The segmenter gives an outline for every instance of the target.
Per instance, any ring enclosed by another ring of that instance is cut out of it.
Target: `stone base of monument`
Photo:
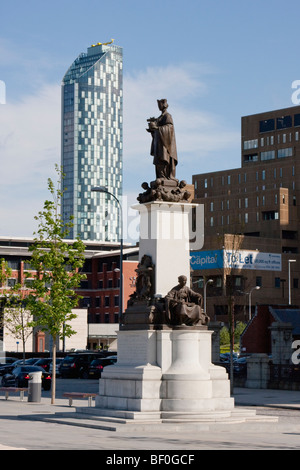
[[[118,425],[129,425],[130,430],[139,426],[145,429],[160,425],[198,425],[210,423],[236,423],[263,419],[255,415],[255,410],[235,409],[234,400],[230,395],[230,385],[225,368],[213,365],[210,360],[211,356],[211,332],[205,327],[182,327],[158,330],[143,329],[145,330],[118,331],[118,362],[105,368],[99,381],[99,393],[95,401],[95,407],[78,408],[77,412],[92,419],[101,421],[104,429],[116,430]],[[274,422],[274,416],[266,419]]]

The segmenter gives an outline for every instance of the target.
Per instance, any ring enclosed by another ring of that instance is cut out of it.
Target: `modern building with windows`
[[[119,200],[122,195],[123,94],[123,55],[122,48],[111,43],[103,44],[99,43],[88,48],[86,53],[81,53],[75,60],[64,75],[62,82],[62,166],[65,176],[63,185],[65,189],[62,202],[62,214],[64,222],[68,222],[73,215],[74,226],[69,235],[72,240],[79,235],[82,240],[116,242],[119,238],[119,208],[114,199],[107,194],[92,192],[92,186],[103,186]]]
[[[226,305],[226,295],[233,285],[235,293],[235,310],[238,318],[247,320],[250,300],[252,313],[256,302],[269,302],[279,304],[300,304],[299,266],[300,202],[300,105],[283,109],[242,117],[241,122],[241,168],[194,175],[193,182],[195,189],[195,202],[204,204],[205,220],[205,231],[203,252],[209,251],[226,252],[222,262],[226,262],[226,253],[241,254],[240,259],[258,259],[261,264],[228,265],[216,266],[211,270],[208,263],[199,261],[194,266],[194,281],[200,280],[204,286],[209,277],[214,280],[207,285],[207,304],[213,317],[222,321],[226,320],[226,316],[221,316],[229,309]],[[281,259],[280,264],[265,264],[266,258],[274,260],[278,254]],[[257,285],[261,289],[252,291]],[[206,269],[197,269],[200,265]]]
[[[87,276],[76,290],[80,297],[78,305],[74,312],[78,317],[71,323],[76,334],[59,342],[58,349],[70,350],[72,348],[79,349],[104,347],[116,342],[117,332],[119,328],[120,294],[120,250],[119,243],[107,242],[98,242],[86,241],[84,254],[85,262],[81,271]],[[22,351],[22,343],[10,333],[2,319],[5,304],[6,292],[17,283],[20,283],[25,297],[29,294],[32,280],[36,276],[36,272],[32,270],[30,263],[31,253],[29,249],[33,242],[33,238],[5,237],[0,237],[0,260],[5,260],[12,273],[0,286],[0,351]],[[139,250],[137,246],[125,245],[123,255],[123,271],[122,275],[123,289],[122,307],[125,309],[131,294],[135,291],[136,273]],[[35,328],[32,335],[28,339],[26,345],[26,352],[43,352],[50,349],[50,337],[38,328]],[[75,240],[67,240],[69,244]]]

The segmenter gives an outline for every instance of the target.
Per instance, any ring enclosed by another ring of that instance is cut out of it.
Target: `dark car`
[[[83,378],[100,378],[104,367],[115,364],[117,361],[117,356],[108,356],[110,357],[100,358],[94,359],[91,363],[88,369],[84,375],[83,374]]]
[[[20,365],[15,367],[11,373],[5,374],[2,378],[2,387],[28,387],[28,383],[30,376],[28,375],[32,372],[42,372],[42,386],[43,390],[50,390],[51,386],[51,375],[43,370],[43,368],[37,366],[25,365]]]
[[[10,364],[0,365],[0,376],[2,376],[6,374],[11,372],[15,367],[23,362],[22,360],[15,360],[14,362]]]
[[[62,378],[82,378],[86,373],[90,364],[94,359],[103,357],[102,353],[85,352],[87,353],[73,353],[66,356],[60,365],[60,374]]]
[[[41,358],[43,359],[39,359],[34,365],[41,367],[46,371],[49,372],[50,366],[51,362],[52,364],[52,359],[50,358]]]
[[[11,364],[17,360],[17,359],[18,358],[14,357],[1,356],[0,359],[0,365],[3,366],[1,365],[6,365]]]

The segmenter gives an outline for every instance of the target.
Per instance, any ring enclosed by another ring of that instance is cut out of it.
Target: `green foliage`
[[[224,327],[220,330],[220,347],[223,353],[224,352],[228,352],[230,349],[230,334],[229,330],[226,326],[222,326]],[[234,332],[234,343],[236,347],[239,343],[241,334],[242,334],[246,326],[246,324],[240,321],[237,321],[235,325]]]
[[[38,228],[34,242],[29,249],[32,253],[31,262],[32,269],[36,270],[36,275],[32,283],[32,290],[28,299],[30,309],[35,319],[34,324],[39,326],[44,331],[48,331],[54,339],[65,336],[69,337],[75,333],[68,323],[77,316],[72,311],[78,304],[78,298],[74,290],[85,276],[79,272],[84,263],[84,252],[85,246],[78,237],[71,245],[65,241],[72,223],[64,225],[60,213],[61,198],[63,193],[60,187],[63,176],[57,165],[56,170],[59,176],[57,188],[51,179],[48,179],[48,188],[52,196],[52,200],[45,200],[43,209],[35,218],[38,222]]]
[[[1,258],[0,261],[0,287],[4,286],[6,284],[6,280],[10,277],[12,273],[12,269],[10,268],[9,267],[7,261],[3,258]]]
[[[229,332],[227,327],[223,326],[221,330],[220,331],[220,345],[225,345],[229,344],[230,339]]]

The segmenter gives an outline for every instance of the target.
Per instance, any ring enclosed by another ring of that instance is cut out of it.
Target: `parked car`
[[[28,387],[28,383],[30,376],[28,375],[32,372],[36,372],[41,371],[42,373],[42,386],[43,390],[50,390],[51,386],[51,375],[47,372],[45,372],[43,368],[37,366],[27,365],[19,365],[13,369],[11,373],[5,374],[2,378],[2,387]]]
[[[11,364],[17,360],[17,358],[15,357],[10,357],[2,356],[4,357],[0,357],[0,365],[3,366],[1,365],[6,365]]]
[[[7,373],[11,372],[13,369],[15,367],[22,362],[24,362],[21,360],[15,360],[15,362],[8,364],[0,365],[0,376],[2,376]]]
[[[90,364],[87,370],[83,375],[83,378],[100,378],[104,367],[115,364],[117,361],[117,357],[116,355],[114,356],[110,356],[103,358],[98,358],[93,360]]]
[[[29,365],[33,365],[41,358],[31,358],[24,361],[23,359],[16,360],[12,363],[10,364],[0,365],[0,376],[2,376],[8,373],[9,373],[18,365],[24,364]]]
[[[74,378],[83,377],[93,359],[104,357],[102,353],[92,352],[86,352],[84,353],[73,353],[66,356],[62,362],[60,366],[60,373],[62,378]]]
[[[50,365],[52,361],[52,359],[50,358],[42,358],[33,364],[40,367],[42,367],[45,371],[49,372]]]
[[[220,362],[225,362],[230,361],[230,359],[231,353],[229,352],[225,353],[221,353],[220,356]],[[238,354],[234,352],[233,353],[233,361],[234,361],[238,358]]]
[[[58,378],[61,374],[60,373],[60,366],[64,359],[65,358],[56,358],[56,375]],[[52,376],[53,370],[53,361],[51,361],[49,368],[49,372]]]

